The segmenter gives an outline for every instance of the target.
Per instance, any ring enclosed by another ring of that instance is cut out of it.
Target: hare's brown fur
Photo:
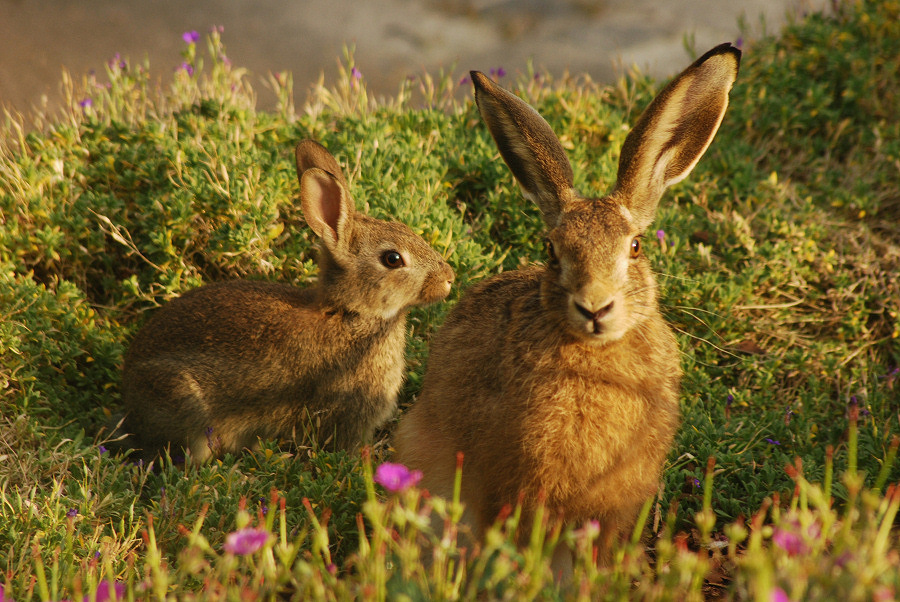
[[[425,485],[438,495],[452,495],[456,451],[464,451],[464,496],[479,528],[490,526],[504,505],[515,503],[521,491],[529,509],[543,494],[549,507],[564,511],[567,521],[604,520],[613,528],[631,523],[642,502],[657,490],[659,471],[678,422],[678,350],[673,335],[657,313],[600,351],[568,333],[559,324],[545,319],[540,289],[544,270],[534,268],[501,274],[471,289],[455,308],[432,345],[428,376],[417,405],[405,416],[396,443],[401,459],[425,471]],[[428,432],[428,443],[416,445],[414,452],[402,437]],[[464,390],[466,403],[428,403],[432,399],[454,397]]]
[[[472,288],[456,306],[433,342],[422,391],[416,404],[401,420],[394,440],[398,460],[424,472],[423,485],[436,495],[449,496],[453,490],[457,452],[463,452],[462,497],[474,535],[479,538],[504,507],[522,501],[524,532],[540,499],[572,525],[590,519],[600,521],[605,554],[613,540],[631,528],[642,504],[657,491],[661,470],[679,422],[679,350],[673,334],[658,311],[657,286],[647,259],[640,251],[640,236],[651,223],[660,196],[666,187],[686,176],[711,142],[727,106],[728,93],[737,73],[739,51],[723,44],[697,61],[664,89],[642,116],[624,145],[614,192],[600,199],[583,198],[572,187],[572,171],[564,152],[548,124],[528,105],[475,71],[472,75],[480,112],[526,197],[538,203],[548,227],[548,265],[499,274]]]
[[[356,213],[336,160],[319,144],[306,140],[296,148],[303,209],[310,226],[322,239],[319,283],[305,290],[282,284],[245,281],[215,283],[188,292],[159,309],[135,337],[126,355],[122,386],[126,414],[122,430],[133,435],[125,444],[141,449],[146,458],[169,446],[186,448],[198,458],[254,446],[258,439],[298,437],[342,449],[352,448],[368,438],[393,415],[405,370],[406,308],[442,300],[448,293],[454,273],[440,256],[406,226]]]

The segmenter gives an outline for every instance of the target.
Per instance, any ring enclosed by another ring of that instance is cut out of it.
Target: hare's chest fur
[[[514,355],[527,378],[512,384],[517,391],[509,397],[519,397],[525,401],[519,409],[522,428],[519,444],[523,459],[522,487],[534,495],[543,491],[551,505],[566,509],[566,515],[591,517],[597,508],[629,507],[655,492],[663,462],[678,424],[678,385],[680,374],[674,338],[666,325],[659,320],[638,327],[652,332],[635,332],[614,343],[598,348],[577,344],[565,344],[538,354],[523,348]]]

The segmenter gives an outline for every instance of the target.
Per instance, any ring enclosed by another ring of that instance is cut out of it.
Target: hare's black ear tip
[[[727,54],[731,55],[739,64],[742,54],[741,49],[730,42],[726,42],[713,48],[703,55],[697,62],[701,63],[715,56]]]

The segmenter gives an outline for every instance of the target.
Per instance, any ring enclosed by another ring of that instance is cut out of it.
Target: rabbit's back
[[[267,346],[276,344],[276,340],[263,335],[280,337],[289,332],[285,325],[297,325],[297,330],[313,315],[307,310],[314,302],[315,289],[306,289],[275,283],[238,280],[208,284],[188,291],[157,310],[135,337],[126,357],[126,362],[148,358],[156,354],[171,354],[182,350],[189,351],[229,348],[237,355],[261,351]],[[263,344],[250,347],[244,337],[249,336]]]
[[[424,486],[441,495],[451,494],[456,452],[463,451],[463,496],[482,527],[490,524],[505,504],[515,504],[521,491],[526,494],[526,506],[533,506],[539,495],[545,495],[548,505],[563,512],[568,521],[597,518],[597,510],[630,514],[657,488],[660,468],[678,423],[678,385],[680,374],[677,345],[672,332],[656,313],[619,340],[602,347],[587,344],[567,333],[542,307],[542,268],[502,273],[475,286],[455,307],[432,344],[428,374],[418,401],[401,422],[394,442],[400,460],[424,471]]]

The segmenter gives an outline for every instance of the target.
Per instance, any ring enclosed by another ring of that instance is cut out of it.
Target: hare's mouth
[[[611,324],[597,324],[587,321],[582,320],[579,325],[573,325],[573,329],[580,339],[593,345],[604,345],[620,339],[625,333],[624,329],[617,328]]]
[[[623,336],[624,330],[618,317],[618,313],[615,300],[602,304],[597,310],[589,309],[576,301],[570,295],[569,300],[568,317],[571,328],[583,339],[595,344],[605,343],[619,339]]]

